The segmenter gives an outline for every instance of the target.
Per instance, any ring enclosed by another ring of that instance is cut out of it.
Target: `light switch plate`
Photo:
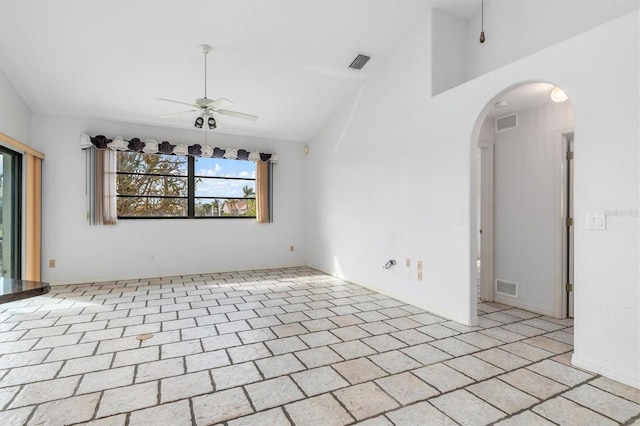
[[[586,228],[590,230],[606,230],[606,215],[602,214],[588,214],[586,217]]]

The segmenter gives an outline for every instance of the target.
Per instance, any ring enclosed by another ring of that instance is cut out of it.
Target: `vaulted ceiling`
[[[209,44],[215,49],[208,57],[208,98],[224,97],[235,102],[229,109],[259,115],[259,121],[253,122],[225,116],[219,117],[220,132],[289,140],[309,140],[332,114],[366,79],[411,29],[435,6],[465,19],[478,12],[479,2],[475,0],[136,0],[0,0],[0,66],[34,112],[96,118],[192,129],[195,113],[166,117],[160,116],[190,108],[156,100],[160,97],[192,102],[204,95],[203,57],[198,45]],[[359,51],[374,57],[362,71],[351,70],[347,67]]]

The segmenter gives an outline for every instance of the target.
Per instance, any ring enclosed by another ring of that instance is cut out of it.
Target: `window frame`
[[[256,177],[250,178],[209,176],[195,175],[195,165],[196,157],[188,155],[187,158],[187,175],[175,175],[152,173],[140,173],[122,172],[116,169],[116,182],[119,175],[161,176],[183,178],[187,178],[187,196],[131,195],[116,195],[116,204],[120,198],[160,198],[183,199],[187,199],[187,216],[122,216],[118,214],[118,220],[157,219],[256,219],[256,215],[246,216],[195,216],[195,200],[200,199],[223,200],[253,200],[257,202],[257,192]],[[195,185],[198,178],[204,179],[227,180],[235,180],[253,182],[256,194],[254,197],[229,197],[207,196],[195,196]],[[234,160],[222,158],[216,158],[220,160],[233,161],[250,161],[248,160]],[[118,152],[118,155],[126,153],[129,154],[133,152]],[[146,154],[149,155],[158,155],[156,154]]]

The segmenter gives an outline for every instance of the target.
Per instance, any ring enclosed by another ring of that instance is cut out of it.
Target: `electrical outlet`
[[[56,263],[55,259],[51,259],[50,261],[49,259],[49,268],[54,268],[56,267]]]
[[[417,273],[417,279],[418,281],[422,281],[423,277],[422,270],[418,270]]]
[[[405,271],[405,278],[408,280],[412,279],[411,278],[411,260],[410,258],[406,258],[405,263],[406,266]]]
[[[421,270],[422,272],[423,266],[422,260],[418,260],[417,263],[417,268],[420,272]]]
[[[290,252],[293,252],[294,250],[294,245],[290,245]]]

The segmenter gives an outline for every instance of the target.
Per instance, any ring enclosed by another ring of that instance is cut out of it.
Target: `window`
[[[253,161],[231,160],[202,157],[190,158],[194,163],[194,209],[196,217],[222,217],[227,216],[256,217],[256,165]]]
[[[256,218],[256,165],[253,161],[233,160],[215,158],[135,153],[137,152],[117,152],[117,209],[119,218],[201,218],[206,217],[225,218],[233,217]]]

